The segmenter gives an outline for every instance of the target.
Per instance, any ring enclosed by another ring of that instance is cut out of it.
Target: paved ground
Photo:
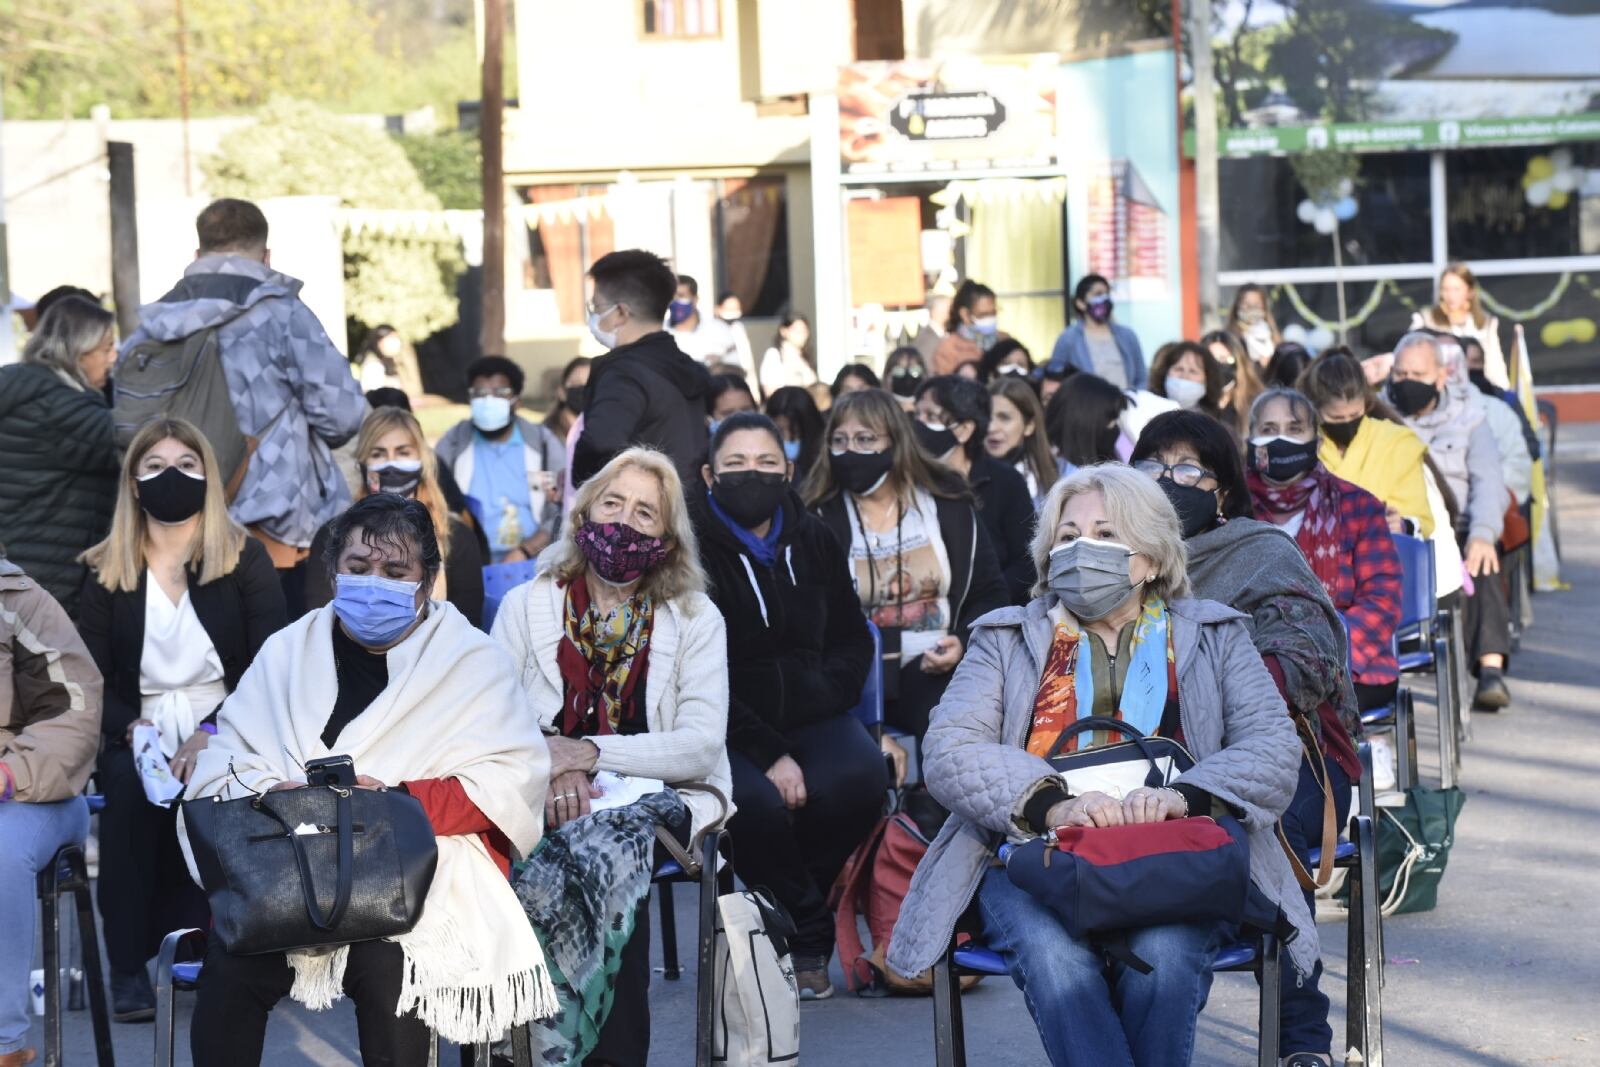
[[[1600,815],[1600,572],[1600,428],[1567,428],[1560,456],[1560,513],[1568,591],[1535,597],[1537,619],[1513,665],[1514,708],[1499,715],[1474,717],[1475,738],[1465,749],[1461,783],[1468,797],[1437,911],[1394,918],[1385,924],[1388,976],[1384,997],[1387,1062],[1405,1067],[1600,1063],[1600,899],[1593,874]],[[932,1063],[931,1006],[927,1000],[861,1000],[840,992],[832,1000],[803,1007],[804,1062],[811,1064],[923,1065]],[[989,1067],[1035,1067],[1046,1062],[1018,994],[1007,982],[989,980],[964,1000],[971,1062]],[[1221,1066],[1254,1063],[1256,990],[1248,976],[1220,975],[1200,1024],[1196,1064]],[[294,1007],[276,1013],[266,1063],[335,1065],[357,1062],[352,1013],[347,1005],[319,1017]],[[655,983],[652,1067],[684,1067],[692,1062],[693,971],[680,981]],[[1343,925],[1324,926],[1336,1034],[1343,1028]],[[150,1061],[151,1028],[120,1025],[115,1032],[119,1062],[138,1065]],[[67,1025],[67,1064],[89,1064],[93,1055],[87,1013],[70,1013]],[[1419,744],[1426,776],[1437,772],[1430,703],[1422,700]],[[687,965],[692,967],[693,900],[681,891],[677,900]],[[185,1032],[189,997],[181,1004],[180,1033]]]

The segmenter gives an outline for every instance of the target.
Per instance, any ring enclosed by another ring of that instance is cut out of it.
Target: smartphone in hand
[[[351,757],[347,755],[334,755],[309,761],[306,766],[306,778],[308,785],[335,788],[352,789],[356,787],[356,774]]]

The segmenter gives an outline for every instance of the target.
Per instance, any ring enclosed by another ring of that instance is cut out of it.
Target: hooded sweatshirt
[[[145,341],[176,342],[206,328],[217,327],[223,369],[242,433],[260,441],[230,510],[235,520],[291,547],[306,548],[322,524],[351,504],[349,489],[330,452],[356,434],[369,408],[346,359],[333,344],[312,311],[297,296],[303,284],[248,257],[218,254],[201,257],[187,267],[182,280],[158,301],[140,308],[140,325],[121,347],[124,355]]]
[[[707,369],[680,350],[670,334],[660,330],[609,352],[592,362],[582,431],[575,445],[572,466],[573,486],[581,485],[624,449],[634,445],[650,446],[665,453],[675,463],[685,488],[699,482],[698,471],[706,455],[708,440],[706,417],[711,384]]]
[[[707,591],[727,623],[729,686],[728,745],[765,770],[789,751],[788,734],[801,727],[850,711],[859,701],[875,648],[854,590],[843,549],[821,520],[808,513],[792,490],[782,505],[783,521],[773,565],[767,567],[754,558],[726,524],[708,509],[703,479],[697,478],[688,489],[704,567],[712,587]]]

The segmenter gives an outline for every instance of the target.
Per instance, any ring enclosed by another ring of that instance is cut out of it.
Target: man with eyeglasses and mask
[[[450,429],[435,447],[441,468],[449,471],[466,494],[469,510],[485,537],[492,563],[517,562],[534,558],[559,532],[561,490],[566,461],[564,445],[552,432],[517,413],[526,376],[519,366],[502,355],[481,357],[467,367],[471,416]]]
[[[1499,445],[1488,421],[1483,398],[1472,389],[1463,370],[1457,382],[1436,338],[1430,332],[1414,331],[1403,336],[1395,347],[1393,368],[1386,390],[1387,398],[1405,422],[1428,447],[1432,460],[1462,508],[1461,528],[1457,530],[1467,572],[1474,580],[1472,594],[1466,597],[1464,623],[1468,657],[1479,677],[1474,707],[1496,711],[1511,705],[1503,674],[1510,651],[1509,607],[1496,545],[1502,533],[1508,499]]]
[[[706,454],[708,439],[706,420],[712,381],[707,369],[680,348],[677,337],[662,326],[680,282],[662,258],[642,249],[609,252],[590,267],[591,295],[587,309],[590,334],[609,351],[591,364],[582,430],[573,450],[572,483],[578,487],[629,446],[642,445],[660,450],[670,457],[685,485],[694,484]]]

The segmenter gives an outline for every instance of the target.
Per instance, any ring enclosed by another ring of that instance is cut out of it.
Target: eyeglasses
[[[586,310],[588,314],[603,318],[613,310],[621,306],[620,303],[614,303],[603,307],[591,300],[586,303]]]
[[[854,451],[859,452],[878,452],[885,441],[882,435],[867,431],[861,431],[853,435],[837,434],[832,435],[829,440],[830,449],[834,452]]]
[[[1215,474],[1189,462],[1172,465],[1164,464],[1157,460],[1147,459],[1134,464],[1135,469],[1158,481],[1168,474],[1176,485],[1184,487],[1193,487],[1206,478],[1216,479]]]
[[[475,399],[494,397],[511,400],[517,397],[516,391],[509,387],[504,387],[492,389],[480,387],[471,389],[469,393],[470,398]]]

